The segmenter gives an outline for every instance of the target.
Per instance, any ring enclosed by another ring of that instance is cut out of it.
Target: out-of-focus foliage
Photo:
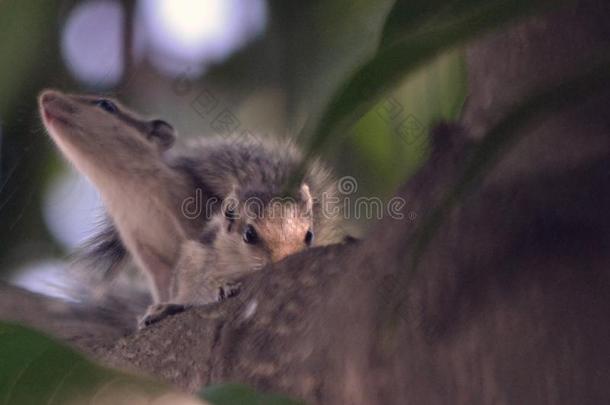
[[[462,53],[457,49],[421,68],[419,72],[404,82],[396,82],[386,98],[381,100],[356,124],[355,120],[334,137],[342,153],[335,148],[315,150],[331,162],[335,162],[340,174],[354,177],[357,181],[360,194],[368,196],[387,196],[426,158],[428,126],[439,120],[456,118],[465,96],[466,78]],[[309,117],[302,135],[305,144],[311,129],[322,114],[333,94],[357,68],[376,54],[379,44],[387,41],[387,34],[381,35],[387,25],[384,21],[392,7],[400,8],[391,1],[358,1],[336,0],[324,2],[314,2],[297,15],[295,25],[303,28],[289,47],[297,48],[291,55],[295,60],[293,88],[295,119],[305,116]],[[390,19],[413,17],[419,25],[422,21],[417,14],[418,5],[411,2],[398,2],[408,4],[406,14],[400,10],[393,10]],[[392,102],[401,112],[383,112]],[[367,94],[357,96],[366,100]],[[404,28],[398,30],[403,35]],[[415,124],[416,128],[406,128]],[[416,139],[412,140],[414,130]]]
[[[328,100],[336,89],[354,69],[376,52],[386,16],[393,4],[393,0],[317,0],[306,2],[278,0],[277,3],[286,18],[285,30],[291,37],[286,45],[289,53],[288,73],[291,77],[290,90],[295,129],[299,129],[305,119],[312,123],[322,114]]]
[[[58,3],[53,1],[8,0],[0,2],[0,91],[0,273],[14,267],[13,257],[34,257],[55,252],[55,247],[47,231],[41,214],[40,203],[45,185],[50,173],[48,143],[42,133],[37,112],[36,95],[40,88],[50,82],[53,75],[58,74],[58,49],[55,18],[58,12]]]
[[[132,404],[185,405],[204,403],[194,398],[174,392],[169,387],[154,381],[108,369],[94,364],[73,350],[60,343],[39,333],[18,325],[0,322],[0,404],[81,404],[85,403],[106,404]],[[200,394],[200,398],[213,405],[255,404],[278,405],[298,405],[303,403],[278,395],[258,393],[246,386],[235,384],[225,384],[205,388]]]
[[[426,159],[428,152],[428,132],[432,126],[441,121],[449,121],[458,118],[466,93],[466,72],[464,58],[461,50],[457,49],[444,53],[432,62],[421,68],[387,95],[357,122],[349,132],[350,138],[346,140],[345,147],[351,152],[348,156],[364,165],[358,178],[365,191],[377,195],[387,196],[394,192],[396,187]]]
[[[534,9],[555,3],[548,0],[458,0],[446,2],[434,1],[428,4],[421,2],[414,2],[415,8],[410,8],[411,2],[398,0],[389,14],[381,43],[377,53],[356,70],[351,76],[333,95],[324,113],[313,130],[309,147],[310,154],[317,154],[328,142],[333,142],[386,95],[401,81],[441,53],[487,30],[509,21]],[[437,107],[432,104],[429,108],[433,109]]]
[[[25,1],[5,0],[0,3],[0,54],[3,62],[0,66],[0,117],[6,118],[16,104],[23,87],[27,86],[33,75],[37,75],[41,67],[53,62],[54,57],[48,53],[51,49],[46,42],[49,38],[48,32],[54,28],[49,24],[48,17],[54,14],[56,8],[51,1]]]
[[[222,385],[216,385],[207,387],[200,393],[200,397],[215,405],[240,405],[244,404],[285,405],[304,405],[304,402],[293,400],[282,396],[270,394],[261,394],[245,386],[238,384],[224,384]]]
[[[125,374],[95,365],[71,349],[39,333],[17,325],[0,322],[0,404],[81,404],[85,403],[108,404],[147,404],[153,402],[157,404],[196,404],[201,402],[173,392],[166,386],[153,381]]]

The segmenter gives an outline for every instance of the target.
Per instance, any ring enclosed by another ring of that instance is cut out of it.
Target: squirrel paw
[[[138,322],[138,328],[142,329],[160,321],[168,316],[174,315],[182,312],[187,309],[186,305],[179,304],[165,303],[158,304],[154,304],[149,306],[145,315],[140,318]]]
[[[234,296],[238,295],[241,288],[241,282],[228,282],[219,287],[218,294],[218,301],[223,301]]]

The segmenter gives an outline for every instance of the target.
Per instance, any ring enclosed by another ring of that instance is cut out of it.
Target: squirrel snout
[[[298,253],[299,251],[303,250],[303,246],[296,246],[287,244],[280,247],[280,248],[272,250],[271,258],[271,262],[275,263],[280,261],[286,257],[292,254]]]

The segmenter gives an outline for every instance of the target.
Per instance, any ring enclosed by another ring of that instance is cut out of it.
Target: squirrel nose
[[[302,250],[303,250],[303,248],[299,246],[300,247],[294,246],[284,246],[280,249],[276,249],[276,250],[272,252],[272,262],[277,262],[292,254],[296,253]]]

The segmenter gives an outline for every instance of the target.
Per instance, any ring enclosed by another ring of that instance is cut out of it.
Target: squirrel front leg
[[[179,258],[173,269],[170,287],[170,300],[149,306],[146,313],[139,321],[139,327],[142,328],[158,322],[168,316],[181,312],[190,307],[218,302],[237,294],[239,285],[234,278],[215,270],[215,253],[211,247],[192,240],[187,240],[181,244]]]

